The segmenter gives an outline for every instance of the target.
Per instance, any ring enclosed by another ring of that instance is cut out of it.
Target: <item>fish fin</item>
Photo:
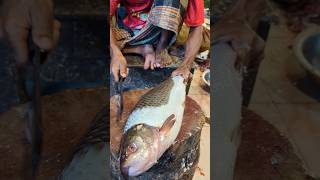
[[[173,114],[169,116],[164,123],[160,129],[160,133],[164,135],[166,135],[171,129],[176,121],[176,118],[174,114]]]
[[[121,158],[121,154],[123,150],[122,150],[124,147],[123,142],[124,144],[124,139],[126,134],[127,133],[123,134],[120,140],[120,143],[118,151],[118,158],[120,159]]]

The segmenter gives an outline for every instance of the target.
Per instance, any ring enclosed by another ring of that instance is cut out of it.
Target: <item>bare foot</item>
[[[161,67],[162,68],[171,64],[173,61],[170,55],[169,54],[167,49],[163,49],[163,50],[156,51],[156,60],[155,58],[156,65],[157,67]]]
[[[142,47],[142,50],[141,48],[142,55],[145,59],[144,69],[146,70],[150,68],[153,70],[154,70],[155,66],[154,67],[155,63],[155,52],[154,54],[153,46],[151,45],[145,45],[140,47]]]
[[[156,66],[155,65],[155,55],[154,50],[152,45],[146,44],[148,45],[144,45],[133,47],[128,47],[124,49],[123,48],[123,53],[133,53],[138,54],[144,57],[145,61],[144,65],[144,69],[146,69],[146,70],[150,68],[153,70]]]
[[[158,41],[155,55],[156,53],[156,67],[160,67],[162,68],[172,63],[173,61],[170,55],[169,54],[167,49],[169,45],[169,41],[174,34],[174,33],[168,30],[162,29],[161,34],[161,36],[159,42]]]

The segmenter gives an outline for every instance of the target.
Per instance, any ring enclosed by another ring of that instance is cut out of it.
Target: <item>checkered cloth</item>
[[[117,16],[117,27],[113,27],[112,30],[120,48],[122,48],[127,44],[133,46],[141,45],[146,44],[155,44],[159,39],[161,34],[161,29],[169,30],[175,33],[175,36],[170,40],[171,44],[175,41],[179,31],[183,22],[183,18],[187,8],[188,4],[188,0],[154,0],[152,7],[148,15],[147,21],[144,27],[136,34],[130,31],[130,29],[126,27],[122,27],[125,25],[120,21],[124,20]]]

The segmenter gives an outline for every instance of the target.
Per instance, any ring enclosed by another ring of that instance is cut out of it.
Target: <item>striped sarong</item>
[[[184,15],[187,9],[188,4],[188,0],[154,0],[151,10],[148,14],[146,23],[144,27],[137,33],[132,32],[131,30],[122,23],[123,18],[126,16],[124,8],[119,8],[117,12],[117,26],[113,28],[113,32],[120,48],[122,48],[126,45],[134,46],[148,44],[156,44],[160,38],[161,34],[161,30],[163,29],[171,31],[175,34],[170,41],[171,46],[175,41],[179,31],[183,22]]]

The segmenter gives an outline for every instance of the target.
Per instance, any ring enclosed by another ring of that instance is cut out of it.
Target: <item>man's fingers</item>
[[[114,79],[117,83],[119,81],[119,77],[118,72],[119,74],[119,69],[117,68],[112,68],[112,72],[114,77]]]
[[[154,64],[152,60],[150,60],[149,67],[151,70],[154,70],[154,65],[152,64]]]
[[[121,66],[120,64],[120,74],[122,77],[126,77],[127,75],[127,68],[126,64],[122,64]]]
[[[149,57],[150,59],[150,69],[153,70],[154,70],[155,66],[155,59],[153,57]]]
[[[154,70],[155,66],[155,58],[154,53],[152,54],[146,54],[144,57],[145,62],[144,65],[144,69],[146,70],[150,68],[150,69]]]
[[[54,34],[54,25],[55,27],[54,19],[53,6],[53,2],[50,0],[34,0],[34,2],[31,7],[31,18],[32,34],[34,43],[40,47],[41,48],[47,50],[51,50],[54,46],[54,42],[53,38]]]
[[[171,75],[171,77],[173,77],[177,76],[177,71],[173,71]]]
[[[144,68],[146,70],[150,68],[150,63],[151,63],[149,59],[145,59]]]
[[[17,65],[20,66],[27,64],[28,60],[28,52],[29,54],[27,40],[28,35],[28,31],[26,28],[16,27],[16,24],[12,23],[8,23],[10,24],[6,24],[5,29],[7,36],[8,34],[8,39],[12,48],[13,48],[15,58],[17,62]]]
[[[192,79],[192,73],[190,71],[186,70],[175,70],[177,71],[173,71],[171,75],[171,77],[180,76],[181,76],[186,80],[184,81],[188,81]]]
[[[60,33],[61,23],[59,21],[55,20],[54,19],[54,24],[53,39],[53,48],[55,48],[58,44],[59,39],[60,35]]]
[[[186,75],[186,79],[187,81],[191,81],[193,77],[191,72],[190,72]]]

